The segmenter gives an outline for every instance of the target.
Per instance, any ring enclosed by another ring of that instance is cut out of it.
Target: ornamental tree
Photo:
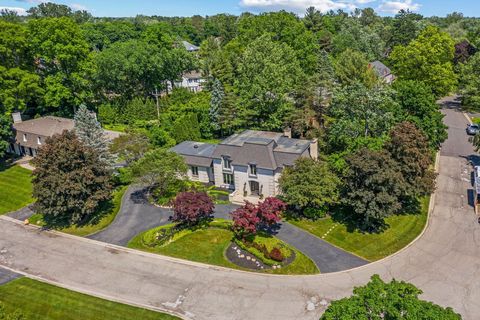
[[[258,208],[253,204],[247,201],[244,206],[237,209],[232,213],[233,227],[234,232],[238,235],[244,237],[247,235],[253,235],[257,233],[257,228],[261,221],[260,217],[258,215]]]
[[[267,197],[263,202],[259,203],[257,207],[258,211],[257,214],[260,219],[261,224],[265,226],[271,226],[277,224],[281,220],[281,216],[282,212],[286,210],[286,203],[279,199],[274,197]]]
[[[235,210],[232,214],[234,232],[243,237],[247,235],[255,235],[261,227],[271,227],[280,221],[282,212],[286,209],[286,204],[282,201],[274,197],[267,197],[264,201],[259,203],[257,206],[247,201],[244,206]]]
[[[203,192],[183,192],[175,196],[177,197],[173,200],[173,204],[174,214],[172,220],[183,224],[192,225],[198,224],[201,221],[209,217],[213,214],[214,210],[214,204],[212,200],[207,193]]]
[[[371,320],[392,319],[429,319],[460,320],[461,316],[453,311],[451,308],[444,308],[430,302],[418,299],[422,291],[411,284],[406,282],[393,280],[389,283],[385,283],[378,275],[373,275],[370,282],[366,285],[362,287],[356,287],[353,292],[353,296],[335,301],[330,305],[320,319],[325,320],[348,319],[367,319]]]
[[[44,215],[44,219],[51,225],[59,225],[84,222],[95,213],[101,203],[110,199],[112,187],[110,172],[104,163],[99,161],[96,151],[80,142],[75,133],[71,131],[65,131],[61,134],[47,139],[44,145],[38,149],[38,153],[31,163],[36,167],[33,173],[33,195],[36,200],[36,209]]]

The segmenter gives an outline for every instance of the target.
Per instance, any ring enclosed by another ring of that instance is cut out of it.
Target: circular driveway
[[[466,319],[477,320],[480,313],[480,230],[472,207],[471,162],[477,160],[465,134],[466,119],[456,109],[444,109],[450,135],[441,152],[437,191],[426,231],[416,242],[397,254],[382,260],[348,271],[310,276],[275,276],[242,272],[138,252],[94,241],[51,232],[43,232],[33,227],[26,227],[6,217],[0,218],[0,265],[57,284],[87,293],[151,308],[178,312],[188,319],[317,319],[325,308],[319,303],[314,311],[307,311],[307,302],[337,299],[351,294],[353,287],[365,284],[373,274],[379,274],[385,280],[396,278],[413,283],[424,291],[423,298],[445,306],[451,306]]]

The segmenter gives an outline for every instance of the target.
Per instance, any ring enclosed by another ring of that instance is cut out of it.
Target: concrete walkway
[[[373,274],[379,274],[385,281],[394,278],[410,282],[423,290],[422,298],[444,306],[451,306],[467,320],[477,320],[480,313],[480,227],[467,197],[472,188],[470,178],[472,169],[470,160],[475,158],[472,148],[467,142],[465,132],[466,120],[463,114],[453,109],[447,109],[445,121],[449,127],[450,137],[441,151],[439,176],[428,227],[419,239],[402,251],[388,258],[348,271],[310,276],[274,276],[244,272],[199,264],[130,250],[99,242],[52,232],[42,231],[32,226],[26,226],[8,217],[0,217],[0,265],[74,290],[118,301],[147,307],[156,310],[172,310],[182,313],[185,318],[202,320],[257,319],[267,320],[318,319],[324,308],[319,302],[323,299],[329,301],[350,295],[354,286],[364,285]],[[314,310],[308,312],[307,307],[312,301],[316,301]]]
[[[87,238],[122,246],[126,246],[133,237],[142,232],[172,222],[168,219],[172,214],[171,210],[153,206],[147,201],[142,188],[138,186],[131,186],[124,195],[121,208],[116,218],[112,224],[100,232],[90,236]],[[321,239],[284,221],[280,226],[277,235],[282,240],[296,248],[312,259],[322,273],[341,271],[346,270],[366,264],[367,261],[352,254],[336,247]],[[214,216],[217,218],[227,219],[231,219],[230,213],[239,207],[236,205],[216,205]]]

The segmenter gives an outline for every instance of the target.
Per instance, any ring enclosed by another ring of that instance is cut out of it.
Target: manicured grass
[[[75,225],[65,228],[59,229],[59,231],[70,234],[78,236],[86,236],[100,231],[108,227],[115,218],[119,211],[121,206],[121,201],[123,196],[127,190],[128,186],[124,186],[114,191],[112,199],[110,205],[105,207],[102,212],[95,216],[91,221],[80,226]],[[42,226],[46,224],[42,220],[42,214],[36,214],[29,219],[30,223]]]
[[[21,278],[0,286],[0,300],[5,306],[7,312],[13,312],[18,309],[27,319],[57,320],[123,320],[137,319],[148,320],[171,320],[179,318],[165,314],[113,302],[82,294],[26,278]]]
[[[332,231],[326,235],[324,239],[334,245],[371,261],[379,260],[400,250],[414,240],[422,231],[426,223],[428,214],[429,196],[421,200],[422,208],[420,214],[402,215],[397,215],[387,218],[386,223],[390,226],[384,231],[377,234],[362,233],[358,231],[349,232],[344,224],[336,223],[330,218],[326,218],[318,221],[300,220],[289,220],[289,222],[319,237],[323,236],[333,227]]]
[[[145,251],[193,261],[226,267],[236,269],[245,270],[228,261],[225,256],[225,252],[233,238],[233,233],[226,227],[231,223],[223,220],[215,220],[208,228],[200,229],[195,231],[187,230],[182,231],[173,238],[171,242],[163,246],[150,246],[145,243],[149,242],[158,230],[172,227],[173,225],[164,226],[147,231],[140,234],[135,237],[129,242],[128,247]],[[282,269],[270,270],[264,271],[269,273],[284,274],[314,274],[319,272],[316,266],[310,259],[294,248],[288,247],[294,250],[297,258],[288,266]]]
[[[18,166],[4,167],[0,166],[0,215],[8,212],[15,211],[33,202],[32,194],[31,171]]]

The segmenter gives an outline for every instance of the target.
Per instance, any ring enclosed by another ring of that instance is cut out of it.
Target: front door
[[[258,182],[256,181],[250,181],[250,187],[251,195],[253,195],[258,196],[260,191],[260,187]]]

